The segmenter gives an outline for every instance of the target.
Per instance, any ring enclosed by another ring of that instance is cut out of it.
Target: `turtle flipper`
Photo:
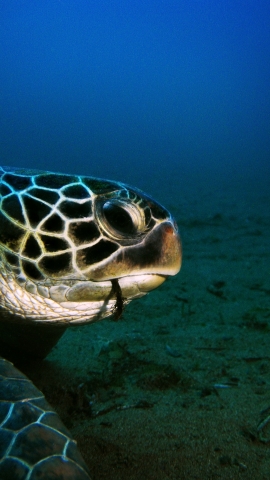
[[[7,480],[46,480],[52,478],[62,480],[90,480],[88,469],[77,448],[76,442],[72,438],[69,432],[45,399],[43,395],[26,376],[16,369],[12,363],[0,358],[0,478]]]

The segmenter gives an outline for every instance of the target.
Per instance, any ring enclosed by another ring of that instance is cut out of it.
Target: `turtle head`
[[[141,191],[121,183],[95,178],[16,169],[1,167],[0,172],[0,257],[1,264],[0,287],[0,306],[14,315],[28,321],[40,321],[52,324],[74,324],[91,322],[111,315],[120,303],[124,305],[134,299],[142,296],[162,284],[167,277],[174,275],[181,269],[181,245],[175,221],[166,209]]]

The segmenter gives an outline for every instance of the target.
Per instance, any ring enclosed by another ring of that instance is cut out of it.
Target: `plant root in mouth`
[[[118,279],[113,279],[111,280],[112,286],[111,296],[116,296],[116,301],[113,310],[113,317],[114,321],[115,321],[119,320],[123,312],[124,306],[124,297],[123,299],[121,288],[119,284]]]

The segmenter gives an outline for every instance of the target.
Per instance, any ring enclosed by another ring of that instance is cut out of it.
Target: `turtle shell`
[[[0,358],[0,478],[4,480],[38,480],[63,479],[90,480],[89,471],[77,448],[76,442],[72,438],[69,432],[45,399],[43,395],[32,383],[27,377],[20,372],[8,361]]]

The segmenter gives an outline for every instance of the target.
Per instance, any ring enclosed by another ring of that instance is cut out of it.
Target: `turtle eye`
[[[112,201],[107,201],[103,206],[103,212],[107,223],[112,229],[121,234],[128,235],[132,235],[136,234],[136,227],[134,224],[133,219],[129,211],[122,206]]]
[[[98,211],[98,219],[103,229],[112,237],[119,240],[132,237],[133,238],[145,231],[146,223],[144,212],[138,205],[126,200],[112,199],[108,199],[99,206]]]

